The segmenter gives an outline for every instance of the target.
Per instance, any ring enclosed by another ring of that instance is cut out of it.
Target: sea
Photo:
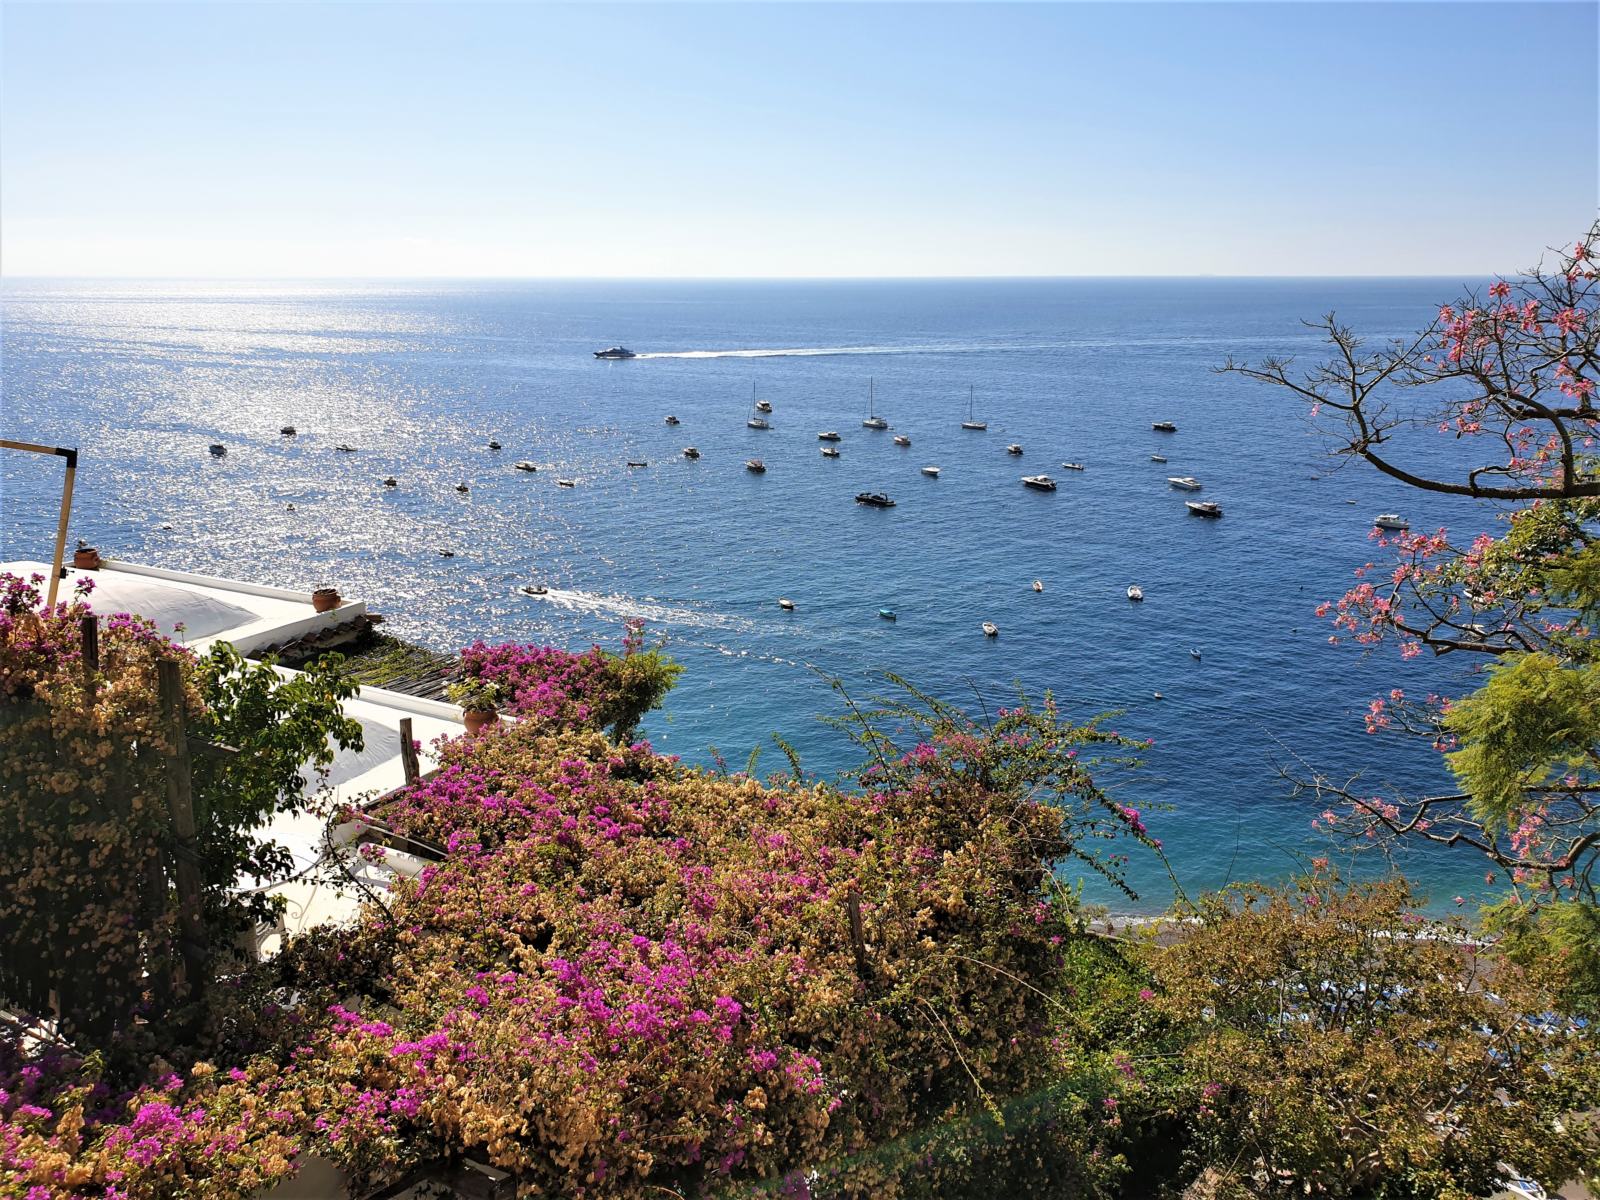
[[[618,647],[631,618],[687,668],[664,707],[644,723],[653,745],[695,763],[788,770],[775,733],[821,778],[859,763],[860,750],[824,719],[845,711],[835,680],[858,702],[895,692],[889,673],[979,715],[1050,691],[1065,711],[1151,742],[1137,768],[1108,770],[1099,781],[1161,838],[1167,863],[1132,847],[1133,900],[1090,878],[1084,894],[1121,912],[1157,913],[1173,900],[1172,874],[1188,895],[1247,879],[1286,879],[1326,855],[1359,873],[1390,869],[1312,829],[1322,805],[1291,782],[1319,772],[1370,793],[1448,791],[1449,774],[1430,747],[1365,730],[1366,705],[1390,689],[1463,691],[1472,665],[1337,644],[1315,606],[1344,593],[1362,563],[1384,561],[1371,536],[1375,513],[1401,512],[1415,529],[1492,529],[1496,514],[1330,458],[1332,440],[1294,396],[1217,370],[1225,361],[1286,357],[1311,367],[1326,349],[1305,321],[1330,311],[1377,344],[1415,332],[1468,281],[1440,279],[1023,279],[882,281],[235,282],[7,280],[0,289],[0,436],[81,449],[71,530],[110,557],[297,588],[332,585],[383,614],[393,634],[446,650],[480,639]],[[61,486],[60,460],[0,455],[0,558],[48,558]],[[1484,893],[1484,865],[1469,854],[1411,847],[1395,860],[1440,911]],[[1422,470],[1449,470],[1461,448],[1426,425],[1391,448]],[[1219,502],[1221,520],[1190,516],[1188,498]],[[754,398],[770,402],[769,430],[748,427]],[[593,351],[621,343],[638,357],[597,361]],[[819,454],[821,431],[840,433],[838,459]],[[863,429],[870,398],[893,431]],[[863,491],[888,493],[894,508],[857,505]],[[1030,473],[1052,475],[1056,492],[1024,488]],[[1200,494],[1171,489],[1168,476],[1198,477]],[[962,430],[970,406],[987,431]]]

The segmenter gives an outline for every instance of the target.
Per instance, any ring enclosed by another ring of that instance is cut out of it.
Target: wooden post
[[[81,617],[80,628],[83,681],[88,705],[93,706],[98,675],[100,671],[98,640],[98,618],[92,615]]]
[[[77,448],[52,447],[0,438],[0,449],[9,449],[63,457],[66,463],[66,470],[58,526],[48,590],[47,605],[52,606],[56,603],[63,567],[66,539],[68,528],[78,453]]]
[[[868,979],[869,971],[860,905],[858,883],[851,881],[847,895],[847,908],[852,946],[858,975],[863,980]]]
[[[401,718],[399,725],[400,751],[406,785],[416,784],[421,774],[413,734],[411,717]]]
[[[165,737],[168,744],[166,756],[167,794],[171,824],[178,845],[174,860],[174,878],[178,895],[180,941],[185,977],[181,982],[194,989],[202,983],[207,945],[201,915],[201,882],[195,852],[196,834],[188,741],[185,731],[181,674],[176,660],[164,659],[158,663],[158,683]]]

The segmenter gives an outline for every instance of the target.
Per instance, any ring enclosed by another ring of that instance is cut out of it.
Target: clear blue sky
[[[1525,267],[1547,243],[1572,241],[1594,217],[1600,190],[1597,137],[1596,3],[729,5],[4,5],[0,89],[0,267],[7,275],[318,276],[794,276],[1142,274],[1473,274]]]

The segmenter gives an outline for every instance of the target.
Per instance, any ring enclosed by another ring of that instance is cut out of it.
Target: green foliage
[[[1600,1021],[1600,907],[1586,901],[1564,901],[1532,906],[1511,898],[1485,912],[1485,926],[1500,939],[1501,950],[1524,969],[1545,979],[1554,994],[1558,1011],[1584,1016],[1590,1022]]]
[[[504,687],[496,681],[469,676],[447,685],[446,696],[451,702],[470,712],[489,712],[495,710],[506,699]]]
[[[1455,704],[1443,720],[1446,728],[1458,737],[1461,748],[1448,755],[1449,764],[1472,798],[1481,819],[1515,824],[1525,809],[1527,789],[1590,766],[1590,749],[1600,741],[1600,666],[1569,666],[1549,652],[1512,655],[1492,665],[1487,680],[1478,690]]]
[[[634,737],[644,716],[660,705],[682,672],[683,667],[657,648],[647,650],[639,649],[619,655],[608,655],[615,672],[615,692],[612,703],[606,714],[612,734],[619,740],[629,740]]]

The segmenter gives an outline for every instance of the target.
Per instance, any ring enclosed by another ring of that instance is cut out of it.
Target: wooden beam
[[[420,776],[420,768],[413,733],[412,718],[406,717],[399,722],[400,751],[405,781],[408,786],[416,783]]]
[[[178,847],[174,860],[174,875],[179,901],[180,949],[182,953],[185,981],[192,990],[203,985],[207,942],[201,914],[201,880],[196,859],[196,833],[188,739],[186,734],[182,682],[178,662],[165,658],[158,663],[158,685],[166,747],[167,796],[170,820]]]

